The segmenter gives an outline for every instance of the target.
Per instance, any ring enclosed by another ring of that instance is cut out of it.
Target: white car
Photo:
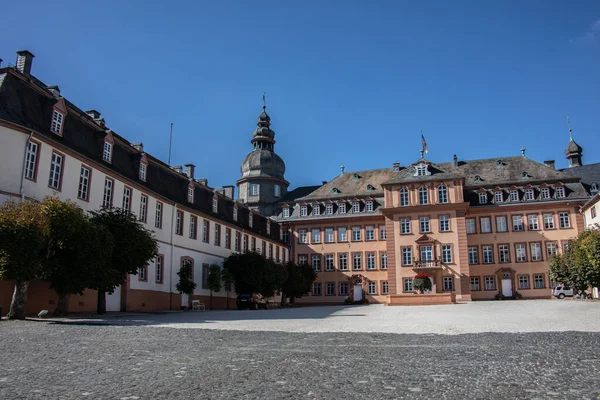
[[[572,289],[567,286],[558,286],[552,291],[552,295],[560,299],[564,299],[566,297],[573,297],[574,293],[573,289]]]

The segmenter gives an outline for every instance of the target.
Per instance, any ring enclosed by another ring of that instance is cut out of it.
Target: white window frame
[[[113,144],[107,141],[104,141],[103,152],[103,160],[107,162],[111,162],[112,158],[112,148]]]
[[[419,205],[425,205],[429,204],[428,197],[428,188],[424,186],[421,186],[418,190]]]
[[[348,253],[339,253],[338,256],[338,267],[340,271],[347,271],[348,269]]]
[[[319,204],[315,204],[314,206],[313,204],[313,216],[319,216],[320,214],[320,206]]]
[[[140,163],[139,170],[139,179],[142,181],[146,181],[147,166],[148,165],[144,163]]]
[[[375,227],[373,226],[365,226],[365,240],[370,241],[376,240],[375,239]]]
[[[360,241],[361,239],[361,227],[359,226],[353,226],[352,229],[352,241]]]
[[[443,204],[447,204],[448,202],[448,191],[447,186],[443,184],[438,187],[438,203]]]
[[[290,210],[289,207],[284,207],[283,210],[283,214],[282,214],[284,218],[289,218],[290,214]]]
[[[450,264],[453,262],[452,259],[452,245],[448,244],[442,244],[441,249],[442,263],[446,264]]]
[[[523,216],[521,215],[515,215],[513,216],[512,217],[513,227],[513,231],[518,232],[524,231],[524,227]]]
[[[123,190],[122,209],[129,211],[131,210],[132,190],[132,189],[126,186],[125,186]]]
[[[487,193],[483,192],[480,192],[479,195],[479,204],[487,204],[488,200]]]
[[[339,286],[339,293],[337,293],[341,296],[347,296],[349,292],[349,284],[346,282],[341,282]]]
[[[89,200],[89,188],[91,173],[91,169],[83,165],[82,165],[80,170],[80,174],[78,188],[78,198],[87,201]]]
[[[329,254],[325,254],[325,271],[333,271],[334,269],[334,263],[335,255],[330,253]]]
[[[341,214],[345,214],[346,212],[346,204],[344,203],[340,203],[338,207],[338,213]]]
[[[258,196],[260,192],[259,184],[253,183],[251,183],[250,186],[250,196]]]
[[[506,216],[497,216],[496,219],[496,230],[498,233],[507,232],[508,232],[508,228],[507,223]]]
[[[501,191],[496,191],[494,194],[494,199],[496,203],[500,203],[503,202],[503,192]]]
[[[368,212],[372,212],[373,210],[373,201],[370,201],[370,200],[366,202],[365,211]]]
[[[499,244],[498,247],[499,259],[499,263],[510,263],[510,246],[507,244]]]
[[[534,190],[529,188],[525,190],[525,198],[527,201],[531,201],[535,200]]]
[[[511,190],[510,193],[510,200],[511,202],[515,201],[519,201],[519,199],[518,190]]]
[[[376,282],[372,281],[369,281],[367,287],[368,285],[368,294],[371,295],[376,295],[377,293],[377,287]]]
[[[541,244],[538,242],[532,242],[531,244],[530,242],[530,247],[531,261],[533,262],[542,261],[543,259],[541,247]]]
[[[404,217],[400,219],[401,230],[401,234],[410,234],[411,232],[411,219],[408,217]]]
[[[300,209],[300,216],[304,217],[307,216],[308,212],[308,207],[306,206],[301,206]]]
[[[432,261],[433,259],[433,246],[431,245],[422,245],[419,250],[420,256],[420,260],[421,262],[428,261]]]
[[[444,276],[443,279],[443,291],[453,291],[454,289],[454,278],[451,276]]]
[[[335,240],[334,229],[332,228],[325,228],[325,242],[328,243],[333,243]]]
[[[413,290],[413,278],[403,278],[403,291],[406,292],[412,292]]]
[[[387,252],[381,252],[380,255],[380,268],[383,270],[387,270],[388,268],[388,261]]]
[[[352,254],[352,270],[362,270],[362,254],[361,252],[357,252]]]
[[[379,240],[383,241],[387,239],[387,233],[386,226],[384,225],[380,225],[379,228]]]
[[[483,264],[494,264],[494,260],[493,247],[492,245],[483,245],[482,248]]]
[[[409,206],[410,204],[409,196],[409,192],[407,188],[405,187],[403,187],[399,192],[399,198],[400,206]]]
[[[113,194],[114,187],[114,183],[113,179],[105,178],[105,182],[103,192],[103,198],[102,207],[107,208],[112,208]]]
[[[439,231],[442,232],[450,232],[450,216],[448,215],[440,215],[439,218]]]
[[[528,222],[528,226],[529,230],[538,230],[540,229],[539,224],[539,216],[536,214],[530,214],[527,216]]]
[[[515,246],[515,253],[516,257],[515,260],[520,263],[522,262],[526,262],[527,260],[527,252],[526,245],[523,243],[516,243]]]
[[[164,267],[163,264],[164,260],[162,255],[158,255],[156,258],[155,265],[155,283],[162,283],[163,277],[163,271]]]
[[[354,202],[353,205],[353,213],[359,213],[360,211],[360,203],[358,202]]]
[[[474,218],[468,218],[464,221],[466,221],[466,233],[469,234],[475,234],[476,232],[476,223]]]
[[[326,207],[326,214],[328,215],[332,215],[333,213],[333,204],[327,204]]]
[[[559,225],[561,229],[571,228],[570,220],[570,217],[568,212],[560,212],[559,215]]]
[[[476,247],[468,247],[468,261],[469,265],[475,265],[479,264],[478,252],[478,248]]]
[[[274,197],[281,197],[281,186],[277,184],[275,184],[274,187]]]
[[[311,243],[321,243],[321,229],[319,228],[315,228],[311,229]]]
[[[419,218],[419,223],[420,233],[430,233],[431,231],[430,217],[424,216]]]
[[[233,220],[237,222],[238,218],[238,209],[237,207],[233,207]]]
[[[491,219],[490,217],[481,217],[480,220],[480,226],[481,232],[479,233],[490,233],[492,232]]]
[[[489,291],[496,290],[496,286],[495,277],[493,276],[485,276],[484,278],[485,286],[485,290]]]
[[[218,213],[218,198],[214,197],[213,196],[212,203],[212,212],[214,213]]]
[[[376,268],[376,253],[374,252],[367,252],[366,256],[367,262],[366,269],[369,270],[375,270]]]
[[[480,283],[480,278],[478,277],[470,277],[470,285],[471,291],[477,291],[481,290]]]
[[[557,186],[555,189],[555,196],[557,199],[560,198],[564,198],[566,197],[565,192],[565,188],[562,186]]]
[[[540,189],[541,193],[541,198],[544,199],[550,199],[550,189],[548,188],[542,188]]]
[[[49,187],[56,190],[60,190],[61,186],[62,170],[64,161],[64,157],[60,154],[53,152],[51,158],[51,163],[48,184]]]
[[[544,229],[555,229],[555,227],[554,214],[548,213],[547,213],[543,215],[544,223]]]
[[[163,203],[159,202],[157,202],[155,208],[155,224],[154,224],[156,228],[162,228],[162,213]]]
[[[413,263],[413,256],[412,247],[403,247],[402,250],[402,265],[412,265]]]
[[[299,229],[298,232],[298,239],[299,243],[304,244],[308,243],[307,240],[307,230],[305,229]]]
[[[194,201],[194,188],[190,186],[189,188],[188,186],[187,199],[187,200],[189,203],[193,203]]]
[[[64,114],[61,113],[56,110],[53,110],[53,113],[51,125],[51,131],[57,134],[62,135],[62,130],[64,119]]]
[[[37,157],[38,159],[39,144],[30,140],[27,146],[27,150],[25,166],[25,178],[32,180],[34,180],[36,175]]]
[[[149,199],[147,195],[143,194],[141,194],[140,199],[140,211],[138,217],[139,221],[144,222],[144,224],[147,220],[147,211],[148,201]]]

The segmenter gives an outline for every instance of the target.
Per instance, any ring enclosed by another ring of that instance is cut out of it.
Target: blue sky
[[[570,113],[575,140],[584,147],[584,163],[600,162],[595,146],[600,132],[600,4],[597,0],[565,1],[314,1],[129,1],[123,2],[38,1],[12,2],[3,6],[0,58],[14,64],[17,50],[28,49],[36,55],[32,73],[49,85],[59,84],[63,95],[84,110],[95,108],[105,117],[108,126],[132,142],[143,141],[146,151],[166,162],[170,122],[174,123],[172,164],[196,163],[197,177],[207,177],[211,186],[233,185],[240,176],[240,162],[251,149],[249,141],[262,105],[261,95],[266,90],[268,110],[276,133],[276,151],[284,158],[291,187],[317,183],[335,177],[343,163],[348,171],[386,167],[397,161],[406,166],[419,158],[421,128],[430,147],[427,158],[435,162],[450,161],[455,153],[462,159],[517,156],[522,146],[534,160],[557,159],[557,167],[567,167],[563,152],[569,140],[565,114]]]

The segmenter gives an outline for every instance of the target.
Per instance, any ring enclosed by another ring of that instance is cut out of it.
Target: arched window
[[[428,190],[425,186],[421,186],[418,191],[419,195],[419,203],[420,205],[424,205],[428,204]]]
[[[447,186],[443,184],[438,187],[438,202],[442,204],[443,203],[448,203],[448,195]]]
[[[402,188],[399,193],[400,195],[400,206],[409,206],[409,193],[407,188]]]

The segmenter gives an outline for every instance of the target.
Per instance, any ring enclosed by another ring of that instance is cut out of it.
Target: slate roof
[[[593,182],[600,186],[600,163],[594,163],[596,164],[582,165],[584,166],[565,168],[560,171],[564,173],[576,177],[580,178],[582,183],[586,185],[591,186]]]
[[[63,135],[59,136],[49,130],[54,106],[59,101],[46,89],[44,84],[33,77],[25,77],[13,68],[8,67],[0,69],[0,119],[8,121],[34,131],[53,141],[61,144],[92,160],[117,174],[177,203],[257,234],[279,241],[279,225],[272,223],[270,236],[266,232],[267,218],[254,211],[253,228],[249,227],[249,209],[238,202],[238,221],[233,221],[233,210],[235,201],[219,194],[218,213],[212,213],[212,201],[215,191],[214,189],[195,183],[194,204],[187,202],[187,189],[190,181],[185,174],[174,171],[166,164],[148,154],[148,162],[146,182],[140,180],[138,174],[140,161],[143,155],[124,138],[113,132],[115,141],[111,164],[102,159],[104,139],[107,134],[105,128],[98,125],[87,114],[65,99],[68,111],[63,123]]]
[[[349,199],[353,197],[364,197],[368,196],[375,197],[383,197],[383,191],[382,183],[390,179],[390,175],[393,171],[391,167],[381,169],[368,170],[344,173],[336,177],[308,195],[297,199],[299,201],[307,201],[325,199],[333,199],[340,198]],[[368,189],[370,184],[373,189]],[[333,191],[336,188],[339,193]]]
[[[287,192],[285,196],[282,198],[281,203],[286,203],[295,202],[296,199],[306,196],[321,187],[320,185],[315,185],[313,186],[303,186],[299,187]]]

